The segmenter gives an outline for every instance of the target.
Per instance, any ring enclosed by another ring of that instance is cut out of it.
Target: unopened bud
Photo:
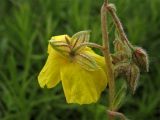
[[[134,62],[139,66],[142,71],[144,71],[148,72],[149,70],[149,65],[148,56],[146,52],[146,50],[145,52],[142,48],[138,47],[135,47],[135,49],[132,55],[133,57]]]
[[[124,51],[125,49],[125,47],[123,43],[121,43],[123,42],[117,39],[116,38],[113,42],[114,46],[114,50],[115,52],[120,51]]]
[[[124,52],[126,56],[127,55],[129,57],[131,57],[131,50],[126,43],[127,42],[123,42],[117,33],[115,33],[115,40],[113,41],[114,47],[114,51],[117,52]]]
[[[129,58],[130,58],[125,52],[121,51],[119,52],[117,52],[113,54],[111,54],[112,62],[114,65],[117,64],[121,62],[128,62]]]
[[[115,65],[114,70],[114,74],[115,78],[119,77],[120,76],[124,77],[127,71],[130,64],[131,63],[119,63]]]
[[[136,64],[132,63],[131,62],[130,66],[129,66],[126,74],[127,80],[128,85],[133,94],[134,94],[135,91],[137,87],[138,79],[139,81],[140,72],[139,68]]]

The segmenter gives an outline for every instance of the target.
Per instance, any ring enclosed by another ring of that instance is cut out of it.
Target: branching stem
[[[101,27],[102,31],[103,45],[103,53],[105,60],[107,70],[106,73],[109,84],[109,110],[107,110],[107,112],[109,116],[109,120],[114,120],[115,117],[118,117],[122,119],[123,120],[127,120],[127,118],[122,113],[116,112],[117,108],[113,108],[116,106],[113,106],[112,102],[114,101],[115,93],[115,81],[113,68],[111,59],[110,58],[110,54],[109,41],[107,25],[107,13],[109,12],[111,15],[113,19],[115,25],[117,29],[122,41],[125,43],[132,49],[133,47],[128,40],[128,39],[123,29],[123,27],[120,21],[120,20],[117,15],[115,10],[109,5],[108,0],[104,0],[104,2],[101,9]]]

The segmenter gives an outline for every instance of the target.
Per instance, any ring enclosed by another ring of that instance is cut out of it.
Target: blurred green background
[[[37,80],[37,76],[44,64],[47,57],[47,46],[49,38],[54,35],[67,34],[72,35],[79,31],[89,29],[92,31],[91,40],[93,42],[101,43],[100,15],[99,13],[103,0],[1,0],[0,3],[0,120],[76,120],[106,120],[105,108],[103,106],[108,104],[107,99],[107,90],[103,93],[100,101],[96,104],[78,106],[80,105],[68,105],[65,100],[61,84],[52,89],[41,89],[38,84]],[[160,41],[160,0],[109,0],[116,4],[118,13],[130,40],[134,44],[141,46],[147,51],[150,57],[150,73],[145,73],[141,76],[137,91],[134,96],[128,94],[123,105],[120,110],[120,111],[125,113],[131,120],[160,120]],[[110,22],[110,27],[113,25]]]

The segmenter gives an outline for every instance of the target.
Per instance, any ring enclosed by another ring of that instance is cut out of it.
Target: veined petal
[[[94,58],[94,59],[99,67],[103,69],[106,74],[106,76],[107,76],[107,72],[105,72],[109,69],[106,68],[106,65],[104,57],[101,56],[97,54],[89,47],[85,47],[85,49],[82,49],[84,50],[80,52],[83,53],[87,54],[93,58]],[[108,59],[110,59],[109,57]],[[107,77],[107,78],[108,78],[109,77]]]
[[[106,74],[106,76],[107,76],[107,72],[106,72],[108,69],[107,70],[106,65],[104,57],[101,56],[95,53],[91,48],[87,47],[85,47],[85,49],[81,52],[85,52],[83,53],[87,54],[93,58],[94,58],[99,67],[103,69]],[[109,57],[108,59],[110,59]],[[109,77],[107,77],[107,78],[108,78]],[[107,80],[107,82],[108,82],[108,81]]]
[[[93,56],[90,55],[86,53],[80,53],[76,55],[75,59],[76,63],[80,64],[81,66],[82,67],[87,70],[90,71],[96,71],[94,70],[99,69],[99,67],[96,61]]]
[[[40,85],[43,88],[46,84],[47,88],[51,88],[55,86],[59,83],[60,79],[60,65],[62,65],[63,61],[62,57],[49,45],[48,46],[48,51],[49,55],[46,63],[40,73],[38,77],[38,81]]]
[[[95,103],[99,98],[101,93],[105,88],[107,84],[106,75],[104,71],[101,68],[96,70],[97,71],[88,71],[84,69],[78,64],[74,62],[67,64],[61,68],[61,78],[63,87],[67,102],[70,103],[86,104]]]
[[[91,48],[87,47],[84,48],[86,49],[82,49],[84,50],[80,52],[83,53],[84,53],[88,55],[94,59],[100,68],[101,67],[104,71],[108,70],[106,68],[105,61],[104,57],[101,56],[95,53]],[[108,59],[110,59],[109,57]]]

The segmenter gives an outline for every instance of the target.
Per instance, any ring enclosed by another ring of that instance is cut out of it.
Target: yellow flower
[[[61,81],[67,102],[70,103],[86,104],[95,103],[99,98],[101,93],[105,88],[107,84],[107,81],[105,72],[104,68],[105,64],[104,62],[104,58],[98,55],[92,51],[89,47],[85,46],[81,46],[81,44],[89,41],[89,32],[87,31],[83,31],[74,35],[70,38],[68,35],[64,35],[56,36],[52,37],[49,43],[48,48],[48,53],[49,55],[46,63],[39,75],[38,77],[38,81],[41,87],[47,86],[47,88],[51,88],[55,86]]]

